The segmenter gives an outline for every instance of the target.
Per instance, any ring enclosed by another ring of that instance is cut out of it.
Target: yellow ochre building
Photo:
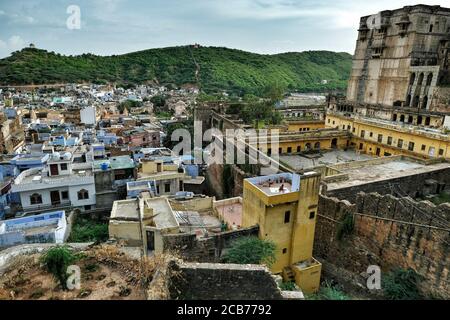
[[[243,227],[259,225],[259,238],[273,241],[276,245],[276,262],[270,267],[273,273],[282,275],[285,281],[293,281],[307,294],[317,292],[320,286],[321,264],[313,258],[313,246],[319,196],[320,174],[313,172],[308,172],[303,175],[290,173],[283,173],[274,175],[251,178],[244,180],[243,201]]]

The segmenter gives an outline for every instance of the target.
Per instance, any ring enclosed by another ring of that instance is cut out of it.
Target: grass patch
[[[78,243],[91,242],[102,242],[107,241],[109,237],[108,224],[104,222],[99,221],[95,221],[87,218],[78,216],[75,220],[72,229],[71,233],[68,239],[68,242]]]
[[[352,300],[341,290],[343,289],[336,285],[334,285],[330,282],[326,281],[322,284],[320,289],[318,293],[309,295],[305,295],[306,300]]]
[[[435,204],[435,205],[439,205],[445,203],[450,203],[450,194],[446,192],[442,192],[437,196],[431,199],[431,202]]]
[[[418,285],[422,278],[412,269],[395,269],[387,275],[382,283],[382,285],[385,295],[388,299],[395,300],[417,300],[422,298],[418,288]]]

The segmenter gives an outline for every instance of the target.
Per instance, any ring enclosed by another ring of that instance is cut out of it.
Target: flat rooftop
[[[417,174],[443,169],[450,168],[450,163],[440,163],[427,165],[407,159],[398,159],[388,162],[375,164],[369,162],[366,164],[362,163],[356,167],[342,168],[336,168],[343,174],[348,174],[348,180],[340,181],[331,183],[327,183],[328,189],[329,190],[344,188],[383,180],[387,180]]]
[[[230,226],[235,226],[239,227],[242,226],[242,219],[243,207],[242,203],[238,202],[233,203],[220,205],[217,205],[216,208],[217,212],[222,216],[224,221]]]
[[[179,227],[178,221],[176,219],[173,211],[167,198],[151,198],[144,200],[147,206],[153,209],[153,219],[155,226],[159,229],[166,229],[170,228]]]
[[[252,178],[246,179],[247,181],[255,186],[269,196],[279,195],[298,191],[300,186],[300,176],[296,174],[286,173],[271,175],[267,176],[263,176]]]
[[[140,211],[138,205],[138,200],[136,199],[131,199],[133,200],[128,200],[116,201],[115,200],[113,209],[111,213],[111,218],[118,218],[135,219],[139,220],[140,216]]]
[[[334,150],[330,151],[325,151],[320,154],[314,155],[281,155],[280,160],[296,170],[309,169],[320,166],[331,166],[337,164],[358,161],[374,159],[375,158],[371,156],[366,154],[357,154],[355,151],[351,150],[346,151],[342,150]]]

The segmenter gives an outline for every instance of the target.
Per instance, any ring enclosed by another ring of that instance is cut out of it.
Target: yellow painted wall
[[[295,281],[298,286],[302,289],[303,293],[309,294],[316,293],[320,288],[320,284],[321,272],[322,264],[318,263],[303,269],[296,266],[292,268],[295,275]]]
[[[134,245],[138,243],[141,243],[142,239],[141,240],[140,224],[139,222],[129,221],[117,221],[111,220],[109,223],[109,237],[114,238],[120,240],[124,240],[127,244]]]
[[[355,145],[356,149],[359,150],[361,142],[363,145],[361,151],[369,154],[376,155],[377,148],[380,148],[380,156],[384,156],[385,151],[392,155],[412,155],[426,157],[444,157],[450,160],[450,140],[435,138],[421,134],[417,132],[407,132],[384,127],[379,127],[375,124],[369,124],[350,119],[347,119],[332,115],[327,115],[326,124],[330,127],[337,127],[341,130],[346,130],[352,132],[353,136],[351,140]],[[414,143],[414,147],[413,151],[408,150],[410,141]],[[399,139],[403,140],[403,144],[402,148],[397,147]],[[383,135],[381,144],[378,141],[378,134]],[[392,137],[392,144],[388,145],[388,137]],[[430,148],[434,148],[434,156],[431,155]],[[364,129],[365,133],[364,138],[361,138],[361,134]],[[443,154],[439,156],[439,150],[443,150]],[[421,148],[425,145],[425,149]]]
[[[321,129],[325,128],[325,123],[323,122],[287,122],[288,127],[288,131],[296,132],[305,131],[309,131],[314,130]]]

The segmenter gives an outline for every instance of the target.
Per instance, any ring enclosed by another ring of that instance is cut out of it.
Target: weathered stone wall
[[[191,300],[277,300],[283,299],[283,295],[275,279],[266,267],[257,265],[248,265],[196,263],[180,263],[172,262],[170,266],[172,276],[169,282],[169,291],[172,299]]]
[[[223,176],[224,166],[219,164],[213,164],[209,166],[206,172],[207,185],[208,183],[210,190],[214,190],[215,194],[213,195],[220,199],[224,199],[224,187]],[[245,172],[235,165],[231,165],[231,173],[233,177],[234,185],[231,191],[231,197],[242,196],[243,192],[243,180],[249,176]]]
[[[395,268],[411,268],[424,277],[421,287],[424,294],[449,298],[450,294],[448,277],[450,265],[449,245],[450,235],[448,224],[450,217],[450,204],[436,206],[427,201],[417,202],[409,198],[396,198],[390,195],[369,194],[359,193],[354,204],[346,200],[321,196],[319,201],[318,220],[316,227],[314,250],[315,256],[326,265],[328,261],[334,266],[351,272],[356,275],[364,273],[370,265],[378,265],[385,273]],[[354,215],[355,226],[352,234],[339,241],[336,236],[339,223],[346,213],[350,213]]]
[[[163,241],[164,251],[170,251],[178,253],[184,260],[195,262],[219,262],[226,249],[229,247],[232,241],[241,237],[254,236],[258,236],[258,227],[248,228],[216,234],[204,239],[197,239],[195,234],[169,234],[163,236]]]
[[[392,179],[386,179],[381,181],[377,181],[365,184],[357,185],[349,187],[331,190],[326,190],[326,195],[330,197],[335,197],[341,199],[346,199],[352,202],[356,202],[356,195],[360,192],[371,193],[375,192],[381,194],[400,194],[405,196],[408,195],[415,198],[418,195],[422,195],[424,191],[428,189],[426,185],[428,180],[435,180],[442,185],[445,185],[446,190],[450,188],[450,169],[446,168],[444,169],[405,176]],[[434,190],[430,190],[431,194]]]

